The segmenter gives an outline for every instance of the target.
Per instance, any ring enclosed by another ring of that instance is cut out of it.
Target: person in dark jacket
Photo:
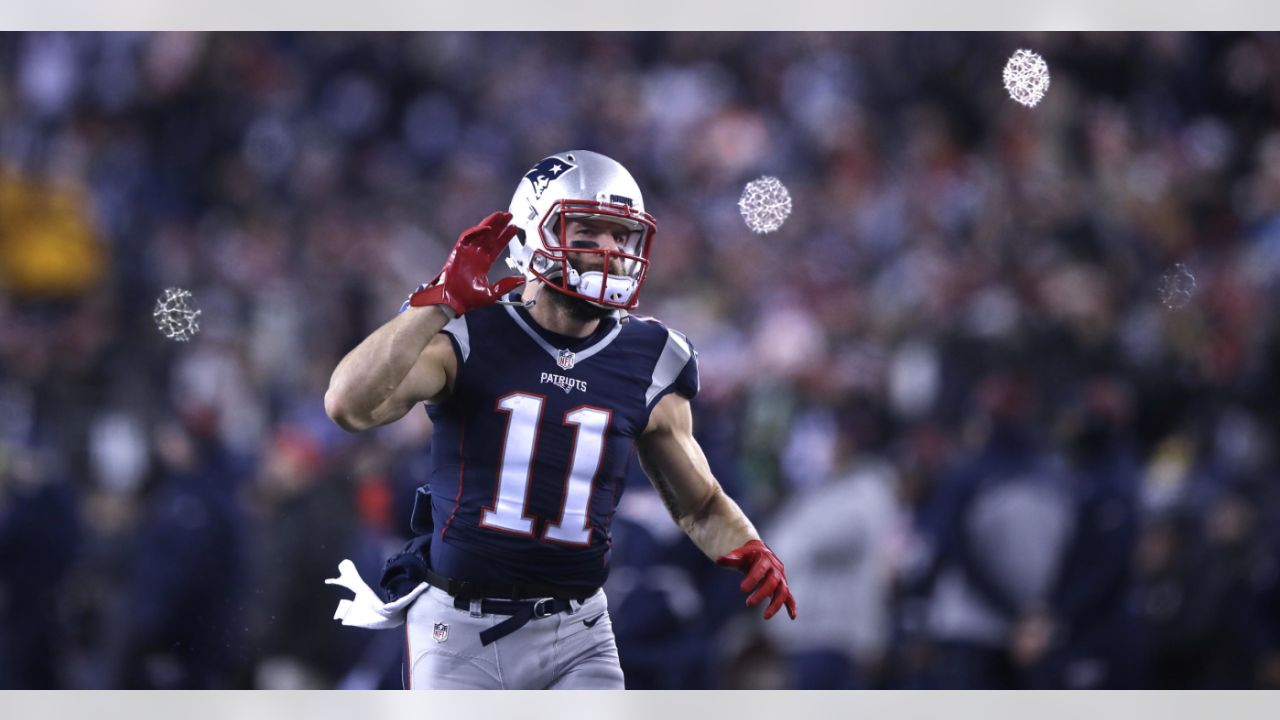
[[[1015,662],[1026,669],[1029,685],[1050,688],[1129,688],[1139,683],[1134,617],[1125,603],[1138,531],[1137,480],[1140,474],[1129,433],[1130,403],[1125,387],[1107,378],[1093,378],[1084,384],[1081,405],[1068,409],[1058,428],[1068,464],[1073,511],[1072,532],[1068,540],[1046,611],[1015,628]]]
[[[65,682],[59,671],[62,639],[59,618],[63,582],[74,560],[80,536],[80,525],[70,484],[50,472],[48,463],[37,462],[33,448],[0,448],[0,688],[51,689],[62,687]]]
[[[1034,431],[1035,387],[1027,373],[1016,368],[993,372],[979,387],[978,399],[984,420],[981,444],[944,477],[923,521],[934,553],[930,568],[923,576],[929,597],[925,623],[933,648],[932,685],[947,688],[1007,688],[1021,686],[1023,679],[1015,662],[1028,648],[1018,646],[1042,643],[1049,628],[1037,620],[1043,616],[1069,528],[1071,507],[1062,476]]]
[[[118,686],[145,689],[205,689],[241,686],[245,681],[247,587],[242,511],[236,501],[237,473],[228,454],[214,436],[194,435],[182,424],[167,424],[156,428],[157,470],[151,481],[137,533],[137,556],[125,588],[128,599],[117,622],[122,626]]]

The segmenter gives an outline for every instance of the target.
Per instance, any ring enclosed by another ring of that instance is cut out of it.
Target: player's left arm
[[[746,603],[753,607],[770,598],[763,617],[770,618],[785,605],[791,618],[796,618],[796,605],[786,582],[783,564],[761,540],[755,528],[736,503],[723,490],[712,474],[704,453],[693,436],[690,400],[676,393],[669,393],[658,402],[651,413],[648,425],[636,444],[641,465],[674,519],[697,546],[720,565],[737,568],[746,574],[740,589],[750,593]]]

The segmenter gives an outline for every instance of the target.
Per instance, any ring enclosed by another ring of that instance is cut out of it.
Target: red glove
[[[759,604],[767,597],[772,596],[772,600],[764,613],[764,619],[769,619],[785,604],[792,620],[797,616],[796,604],[786,582],[783,564],[771,550],[760,540],[752,540],[716,560],[718,565],[735,568],[747,573],[739,588],[744,592],[751,592],[745,603],[751,608]]]
[[[489,268],[518,230],[510,224],[513,215],[506,212],[495,212],[486,217],[484,221],[462,233],[435,279],[421,287],[410,296],[409,304],[415,307],[446,304],[457,315],[491,304],[526,281],[521,277],[505,277],[491,285],[488,279]]]

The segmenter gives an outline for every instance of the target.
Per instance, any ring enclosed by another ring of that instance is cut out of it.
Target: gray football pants
[[[532,620],[519,629],[483,647],[478,633],[509,618],[505,615],[485,614],[475,618],[470,611],[453,607],[454,598],[434,586],[417,598],[407,611],[406,632],[409,689],[624,689],[624,681],[603,589],[581,603],[574,600],[570,611]]]

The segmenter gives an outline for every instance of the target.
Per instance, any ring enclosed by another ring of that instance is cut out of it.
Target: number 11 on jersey
[[[540,396],[516,392],[503,397],[497,402],[497,411],[509,414],[504,440],[494,507],[483,508],[480,523],[482,527],[531,536],[534,518],[525,515],[544,399]],[[588,511],[595,478],[604,454],[605,437],[611,418],[610,411],[588,406],[580,406],[566,412],[562,423],[576,429],[570,463],[565,479],[560,517],[544,530],[544,539],[567,544],[584,545],[590,542]]]

